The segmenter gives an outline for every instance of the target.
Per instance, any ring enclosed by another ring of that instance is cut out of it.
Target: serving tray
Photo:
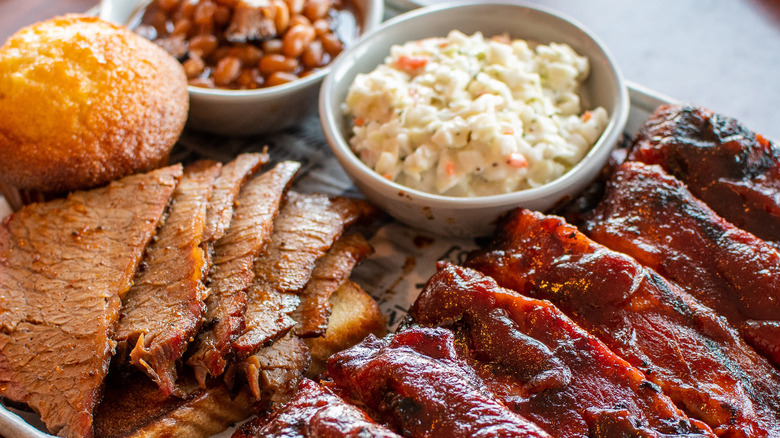
[[[472,239],[441,238],[387,219],[378,228],[370,240],[376,252],[354,270],[351,278],[376,299],[382,311],[388,318],[388,329],[392,332],[403,317],[424,283],[435,271],[436,261],[441,260],[462,263],[467,253],[478,246]],[[300,125],[275,135],[240,138],[228,138],[186,130],[172,152],[171,162],[190,162],[204,157],[225,162],[242,152],[258,151],[267,146],[273,162],[295,159],[303,164],[293,189],[305,193],[316,192],[357,197],[361,197],[332,154],[321,130],[319,117],[313,116]],[[675,100],[629,81],[630,112],[624,135],[632,137],[658,105],[675,102]],[[0,406],[0,435],[9,437],[51,438],[36,415]],[[6,217],[11,211],[4,199],[0,196],[0,217]],[[231,437],[232,428],[214,436],[220,438]]]

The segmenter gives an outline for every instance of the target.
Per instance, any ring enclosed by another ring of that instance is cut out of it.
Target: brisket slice
[[[717,435],[754,438],[780,436],[780,372],[745,343],[736,331],[721,317],[676,286],[624,254],[615,252],[592,241],[559,218],[525,210],[515,210],[501,221],[492,246],[469,256],[468,265],[496,279],[498,284],[534,298],[549,300],[579,325],[597,337],[616,353],[641,371],[691,417],[706,422]]]
[[[301,304],[298,295],[310,279],[315,264],[339,237],[347,226],[361,219],[372,218],[377,214],[377,210],[365,201],[340,197],[330,197],[320,194],[306,195],[290,193],[289,200],[275,221],[270,244],[254,265],[255,280],[247,293],[246,327],[242,334],[234,341],[233,346],[239,359],[246,358],[264,345],[280,337],[295,325],[295,321],[289,315]]]
[[[724,220],[705,204],[694,197],[680,181],[665,173],[659,166],[630,162],[618,168],[608,186],[606,196],[585,225],[588,235],[600,243],[631,256],[682,287],[701,302],[727,318],[732,325],[738,328],[748,343],[776,364],[780,365],[780,255],[764,241]]]
[[[401,438],[397,434],[371,420],[364,412],[335,395],[313,381],[305,379],[300,382],[292,400],[280,409],[270,414],[259,416],[243,425],[233,434],[233,438],[364,438],[368,437],[383,438]]]
[[[460,354],[476,371],[490,390],[514,412],[526,418],[531,418],[547,432],[561,438],[574,437],[656,436],[660,434],[715,437],[706,425],[689,419],[638,370],[610,350],[600,341],[578,326],[549,302],[525,297],[513,291],[499,287],[493,279],[473,270],[441,262],[410,309],[410,315],[414,323],[426,326],[447,328],[453,331]],[[602,429],[604,423],[613,424],[607,436]],[[621,422],[612,421],[615,416],[623,418]]]
[[[300,295],[301,303],[292,316],[297,323],[295,333],[301,337],[315,337],[324,335],[328,325],[328,318],[331,312],[330,297],[349,277],[354,267],[372,252],[374,248],[358,233],[345,236],[339,239],[327,253],[326,255],[317,261],[310,280]]]
[[[112,371],[107,378],[105,393],[100,403],[95,410],[95,435],[104,438],[145,438],[168,437],[207,438],[256,413],[261,407],[256,407],[247,388],[243,388],[236,392],[230,392],[223,382],[212,381],[207,388],[200,388],[193,376],[183,372],[178,381],[178,390],[176,395],[168,396],[163,395],[154,383],[141,373],[136,371],[129,375],[116,374]]]
[[[215,181],[212,195],[207,210],[205,229],[203,235],[204,242],[215,242],[224,235],[233,217],[234,205],[239,192],[248,179],[252,177],[259,169],[269,161],[268,153],[245,153],[238,155],[235,159],[222,166],[220,174]]]
[[[780,146],[747,129],[736,120],[713,112],[704,108],[687,105],[667,105],[659,107],[638,132],[629,159],[662,166],[667,172],[684,182],[695,196],[706,203],[723,218],[761,238],[776,242],[780,240]]]
[[[274,404],[286,402],[291,397],[311,362],[311,358],[306,344],[296,335],[292,331],[270,345],[262,348],[252,355],[240,362],[238,366],[247,380],[250,389],[254,397],[259,400],[267,400]]]
[[[113,350],[112,336],[119,314],[120,298],[129,288],[146,246],[151,239],[181,174],[181,167],[177,165],[121,179],[99,189],[72,193],[65,199],[27,206],[4,220],[0,226],[0,377],[0,395],[10,400],[26,404],[37,412],[52,433],[70,437],[92,437],[92,414]]]
[[[380,340],[370,336],[356,346],[331,356],[328,362],[328,373],[338,394],[354,404],[364,406],[371,417],[408,437],[539,437],[551,436],[534,424],[511,411],[489,392],[481,380],[467,364],[458,357],[451,331],[439,328],[412,328]]]
[[[206,269],[203,251],[201,247],[207,207],[214,181],[221,167],[215,162],[201,161],[185,168],[184,174],[173,195],[172,205],[163,225],[159,228],[155,239],[147,249],[143,263],[143,269],[138,272],[133,285],[123,300],[123,305],[115,340],[131,349],[130,355],[131,363],[143,371],[153,379],[165,396],[175,391],[176,361],[181,358],[190,340],[197,332],[205,310],[204,301],[207,291],[202,281],[203,274]]]
[[[218,376],[224,372],[228,357],[232,351],[232,343],[244,328],[244,313],[246,309],[246,290],[252,283],[254,276],[252,267],[257,256],[265,247],[270,239],[274,219],[277,215],[285,194],[300,166],[294,162],[283,162],[245,184],[237,198],[237,206],[226,234],[215,243],[209,286],[211,291],[206,301],[205,327],[198,336],[195,348],[186,362],[194,369],[197,379],[204,388],[207,375]]]

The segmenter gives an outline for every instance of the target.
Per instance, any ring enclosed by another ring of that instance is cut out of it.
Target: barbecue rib
[[[748,130],[737,121],[700,107],[685,105],[668,105],[659,107],[638,132],[629,159],[662,166],[666,171],[687,184],[692,193],[707,204],[722,217],[739,227],[770,241],[780,241],[780,147],[763,137]]]
[[[213,183],[221,167],[219,163],[208,161],[201,161],[185,167],[183,176],[174,193],[170,209],[164,222],[146,251],[143,261],[143,267],[136,275],[133,285],[125,296],[115,339],[122,347],[117,350],[125,353],[129,348],[131,363],[147,374],[166,396],[172,394],[176,384],[176,362],[182,357],[190,339],[198,332],[205,310],[204,301],[207,291],[202,281],[202,277],[207,268],[201,245],[205,223],[207,205],[212,192]]]
[[[320,194],[305,195],[290,193],[288,202],[275,220],[271,241],[254,266],[255,279],[247,293],[247,308],[245,313],[246,327],[242,334],[234,341],[233,346],[240,359],[248,357],[265,344],[283,335],[296,323],[290,316],[300,303],[299,293],[309,281],[315,264],[349,225],[359,220],[373,217],[376,213],[374,207],[364,201],[340,197],[331,198]]]
[[[113,351],[112,335],[119,316],[120,300],[130,287],[136,269],[181,175],[181,166],[176,165],[143,174],[126,177],[103,188],[82,192],[74,192],[65,199],[27,206],[4,220],[0,226],[0,371],[0,396],[26,404],[39,413],[51,432],[70,437],[92,437],[92,412]]]
[[[701,302],[727,318],[729,322],[740,330],[747,342],[776,364],[780,366],[780,254],[761,239],[728,223],[690,193],[680,181],[667,174],[658,166],[629,162],[619,167],[607,187],[607,194],[584,226],[588,235],[599,243],[629,255],[682,287]]]
[[[318,384],[308,379],[304,379],[299,384],[293,399],[283,407],[271,414],[257,417],[244,424],[233,434],[232,438],[365,438],[369,437],[380,438],[401,438],[397,434],[386,428],[377,424],[358,408],[347,403]]]
[[[493,279],[473,270],[441,262],[411,308],[409,314],[413,322],[425,326],[444,327],[453,331],[460,354],[476,371],[490,390],[514,412],[530,419],[549,433],[561,438],[586,436],[593,437],[636,436],[640,433],[714,437],[708,426],[690,420],[638,370],[616,355],[594,337],[575,324],[549,302],[527,298],[513,291],[499,287]],[[599,425],[610,420],[619,411],[626,421],[612,427],[609,435],[604,435]]]
[[[469,265],[496,279],[498,284],[534,298],[549,300],[578,324],[596,336],[616,353],[641,370],[690,416],[705,422],[719,435],[746,437],[767,437],[780,435],[780,373],[746,344],[725,320],[650,269],[644,268],[631,258],[596,244],[559,218],[517,209],[502,220],[492,247],[470,255]]]
[[[206,301],[205,329],[198,335],[195,349],[186,362],[194,369],[197,380],[205,388],[207,375],[218,376],[224,372],[228,357],[232,351],[232,343],[245,328],[244,313],[246,309],[246,291],[254,279],[252,267],[258,254],[264,249],[270,239],[273,224],[286,193],[300,167],[296,162],[283,162],[245,184],[238,196],[236,208],[230,225],[223,236],[215,244],[209,285],[211,292]]]
[[[349,401],[366,407],[372,417],[409,437],[431,437],[438,436],[454,438],[463,437],[550,437],[547,433],[532,423],[511,411],[488,391],[472,369],[456,356],[453,334],[445,329],[412,328],[380,340],[370,336],[356,346],[332,356],[328,362],[328,372],[339,394]]]
[[[214,242],[223,237],[231,222],[233,216],[235,200],[246,181],[254,175],[270,158],[267,153],[245,153],[239,155],[222,167],[220,174],[214,183],[213,192],[208,205],[205,227],[203,235],[204,242]]]

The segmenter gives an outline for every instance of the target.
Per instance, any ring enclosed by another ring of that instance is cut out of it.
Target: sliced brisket
[[[365,240],[361,234],[350,234],[339,239],[328,252],[325,256],[318,260],[310,280],[300,295],[301,303],[292,316],[297,323],[295,333],[301,337],[314,337],[324,335],[328,325],[328,318],[331,312],[330,297],[349,277],[354,267],[372,252],[373,248]]]
[[[73,193],[66,199],[30,205],[5,219],[0,227],[0,372],[0,396],[28,405],[37,412],[52,433],[70,437],[89,437],[93,435],[92,414],[113,350],[112,337],[119,314],[120,299],[129,289],[145,248],[153,235],[182,171],[177,165],[138,175],[129,176],[99,189]]]
[[[298,295],[310,279],[316,261],[323,256],[347,226],[361,219],[372,218],[376,215],[376,209],[364,201],[340,197],[331,198],[322,194],[305,195],[290,193],[289,201],[275,221],[270,245],[254,265],[255,279],[247,294],[246,326],[241,336],[236,339],[233,346],[240,360],[252,354],[265,344],[281,336],[294,326],[295,322],[289,315],[301,304]]]
[[[228,357],[232,351],[232,343],[245,327],[244,314],[246,307],[246,289],[252,284],[254,273],[252,268],[256,258],[269,242],[274,219],[277,215],[284,196],[300,166],[294,162],[283,162],[245,184],[238,195],[236,208],[230,225],[225,234],[215,244],[209,285],[211,292],[206,301],[205,329],[198,335],[196,348],[186,362],[192,367],[199,382],[204,388],[207,375],[218,376],[224,372]]]
[[[306,345],[295,333],[289,332],[287,334],[267,347],[262,348],[242,361],[239,366],[248,383],[250,389],[257,400],[267,400],[274,404],[287,402],[296,389],[311,361],[310,355]]]
[[[119,324],[115,340],[121,344],[128,343],[132,363],[151,377],[160,388],[164,395],[171,395],[175,389],[176,371],[176,361],[181,358],[191,338],[196,334],[205,311],[204,301],[207,291],[201,279],[206,268],[203,251],[201,247],[207,207],[214,181],[220,169],[219,163],[202,161],[187,167],[181,180],[174,193],[171,207],[164,224],[159,229],[155,239],[147,249],[142,270],[138,272],[132,287],[124,298]]]
[[[230,224],[233,216],[234,206],[237,197],[241,189],[248,179],[252,177],[261,167],[269,161],[269,156],[265,153],[246,153],[239,155],[233,160],[222,166],[221,172],[214,184],[213,192],[207,210],[206,222],[203,237],[204,242],[214,242],[222,237]]]

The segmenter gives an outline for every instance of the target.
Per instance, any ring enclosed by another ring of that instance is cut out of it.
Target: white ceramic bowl
[[[388,21],[341,54],[323,83],[320,94],[319,109],[322,126],[333,153],[359,190],[370,200],[404,223],[440,235],[462,237],[486,236],[493,232],[496,218],[517,206],[543,211],[580,192],[593,180],[606,162],[626,123],[629,110],[628,92],[618,68],[602,43],[579,24],[549,9],[515,0],[482,1],[471,0],[431,6],[400,15]],[[348,143],[350,124],[342,109],[349,87],[357,74],[370,72],[388,56],[392,45],[435,36],[445,36],[454,28],[470,35],[479,30],[487,36],[506,33],[513,37],[540,43],[556,42],[569,44],[579,53],[589,57],[591,71],[581,94],[584,108],[603,106],[611,116],[605,132],[583,160],[561,178],[542,186],[512,193],[470,198],[460,198],[436,195],[409,188],[387,180],[367,166],[351,151]]]
[[[190,105],[187,126],[197,130],[225,135],[248,135],[275,132],[291,126],[316,113],[319,88],[330,67],[326,66],[313,74],[287,84],[254,90],[235,90],[211,89],[189,86]],[[151,0],[101,0],[99,16],[106,20],[130,26],[139,18],[139,13]],[[384,0],[351,0],[357,5],[361,35],[375,29],[382,22],[384,11]]]

